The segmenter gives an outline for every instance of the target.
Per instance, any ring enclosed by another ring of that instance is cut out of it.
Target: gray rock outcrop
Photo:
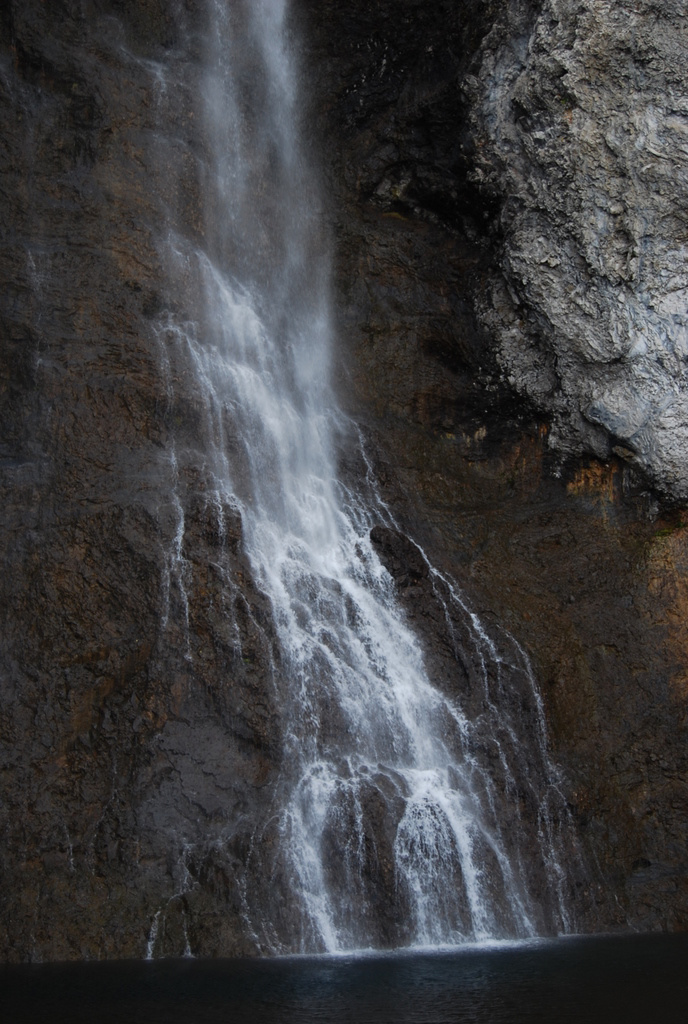
[[[500,198],[501,270],[482,305],[481,320],[497,338],[499,361],[511,385],[553,417],[549,445],[562,454],[589,452],[606,459],[612,451],[637,469],[659,490],[678,500],[688,497],[688,232],[688,16],[681,0],[633,0],[622,5],[610,0],[546,0],[535,16],[529,3],[512,3],[484,42],[478,69],[465,80],[475,134],[474,168],[469,176],[483,190]]]

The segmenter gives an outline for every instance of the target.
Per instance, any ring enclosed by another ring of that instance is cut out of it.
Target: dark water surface
[[[469,1021],[478,1024],[588,1022],[688,1022],[688,935],[578,938],[520,945],[438,952],[264,960],[191,960],[30,965],[0,967],[0,1019],[3,1024],[207,1024],[321,1024],[450,1024]]]

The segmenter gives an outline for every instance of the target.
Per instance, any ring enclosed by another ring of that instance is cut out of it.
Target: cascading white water
[[[206,444],[204,456],[218,503],[231,503],[241,516],[244,543],[256,584],[270,599],[281,652],[273,674],[284,736],[284,761],[270,816],[253,837],[244,886],[246,919],[260,949],[275,951],[336,950],[395,944],[434,944],[534,934],[543,927],[568,927],[551,802],[558,800],[536,692],[525,657],[507,636],[498,649],[451,583],[425,563],[433,597],[446,619],[446,631],[471,667],[471,699],[444,694],[428,677],[421,648],[398,605],[392,578],[379,559],[370,531],[377,524],[395,527],[369,479],[345,487],[337,478],[335,449],[359,443],[355,429],[338,410],[329,379],[331,339],[327,250],[316,177],[307,163],[299,129],[298,76],[286,19],[286,0],[208,0],[209,30],[198,115],[206,119],[203,231],[200,245],[172,232],[168,243],[169,272],[182,291],[203,290],[203,316],[193,324],[170,312],[161,323],[161,344],[174,347],[194,374]],[[509,709],[509,688],[517,677],[533,732],[525,751],[522,727]]]

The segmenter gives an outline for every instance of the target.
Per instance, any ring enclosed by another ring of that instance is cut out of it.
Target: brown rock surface
[[[160,129],[166,98],[160,59],[180,33],[193,53],[194,6],[151,3],[131,7],[119,4],[11,4],[4,7],[2,47],[2,272],[2,584],[2,933],[3,956],[13,959],[144,955],[156,921],[155,951],[182,954],[188,941],[211,952],[242,952],[235,865],[270,776],[280,742],[264,681],[271,671],[271,630],[263,598],[254,590],[240,551],[241,524],[231,509],[208,504],[198,451],[198,405],[178,366],[161,360],[160,311],[170,300],[159,251],[178,188],[183,194],[189,232],[198,200],[189,105],[183,100],[166,105],[169,121]],[[189,904],[190,877],[205,879]],[[166,372],[176,378],[172,401]],[[214,850],[222,834],[222,864]]]
[[[688,550],[688,530],[682,510],[662,504],[634,470],[619,459],[562,458],[548,441],[549,423],[526,402],[515,400],[501,371],[499,343],[484,331],[489,295],[504,256],[501,224],[508,224],[515,199],[474,172],[489,161],[482,114],[475,134],[475,74],[511,46],[504,24],[521,33],[515,55],[532,29],[546,53],[539,5],[495,4],[480,11],[448,4],[429,11],[383,4],[373,13],[312,9],[317,67],[338,68],[321,118],[338,142],[332,187],[340,198],[337,223],[343,380],[354,409],[368,423],[385,497],[408,533],[423,544],[433,563],[449,571],[496,628],[507,628],[528,651],[543,689],[554,755],[569,782],[568,795],[594,877],[584,927],[684,928],[686,923],[687,817],[685,667],[688,663],[683,608]],[[502,138],[503,182],[520,174],[518,161],[511,167]],[[554,177],[552,200],[567,201],[566,186]],[[599,123],[616,114],[598,105]],[[546,388],[546,351],[539,384]],[[561,158],[565,166],[574,144],[569,142]],[[557,171],[557,151],[551,149],[551,170]],[[651,17],[641,4],[633,18]]]
[[[179,209],[187,233],[201,232],[202,130],[191,119],[200,5],[194,1],[12,3],[0,12],[1,220],[0,379],[2,550],[0,893],[0,949],[5,959],[101,957],[196,952],[227,955],[254,951],[243,927],[240,886],[253,828],[268,806],[282,742],[268,681],[278,662],[268,608],[249,577],[234,510],[209,504],[203,466],[203,417],[178,351],[161,361],[162,310],[194,303],[189,294],[170,295],[160,244],[171,208]],[[661,505],[646,484],[618,459],[558,461],[546,443],[549,422],[503,379],[495,344],[477,318],[500,257],[500,190],[481,191],[470,178],[477,143],[467,108],[479,47],[509,3],[312,3],[300,0],[313,92],[313,145],[324,149],[336,243],[341,393],[363,423],[382,491],[402,526],[441,568],[452,573],[481,615],[513,634],[532,660],[545,699],[553,748],[590,865],[589,892],[581,896],[581,927],[684,928],[688,909],[686,746],[686,573],[688,530],[682,510]],[[171,99],[160,72],[173,65],[181,86]],[[269,880],[253,878],[262,898],[269,898]]]

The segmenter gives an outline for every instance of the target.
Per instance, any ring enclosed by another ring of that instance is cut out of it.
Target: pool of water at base
[[[574,938],[438,950],[318,957],[292,957],[263,960],[180,960],[99,962],[5,966],[0,968],[0,1018],[4,1024],[322,1024],[527,1024],[531,1022],[603,1024],[683,1024],[688,1021],[688,935],[647,935]]]

